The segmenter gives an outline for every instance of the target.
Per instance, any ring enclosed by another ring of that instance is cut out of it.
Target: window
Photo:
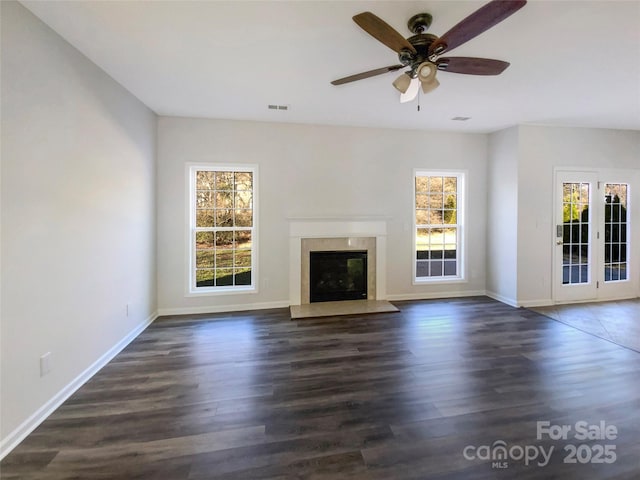
[[[591,199],[590,182],[563,182],[563,235],[562,239],[563,249],[563,285],[584,283],[590,283],[591,271],[590,256],[591,244],[591,217],[589,210]]]
[[[198,166],[189,167],[190,221],[190,254],[189,283],[191,293],[206,293],[244,291],[254,291],[256,282],[255,278],[256,252],[255,202],[256,168],[237,166]]]
[[[415,250],[414,273],[414,281],[418,283],[439,280],[459,280],[464,279],[462,257],[463,229],[463,189],[464,175],[460,172],[432,172],[416,171],[414,177],[415,198],[414,207],[414,246]]]
[[[621,183],[612,184],[608,183],[605,186],[605,228],[604,257],[604,278],[606,282],[627,280],[628,263],[627,256],[628,243],[627,242],[627,211],[628,185]]]

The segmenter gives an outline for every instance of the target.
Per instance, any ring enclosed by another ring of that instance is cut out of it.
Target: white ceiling
[[[450,56],[476,56],[511,61],[511,65],[501,76],[483,77],[439,72],[440,88],[421,98],[419,112],[415,102],[399,105],[399,94],[391,85],[398,71],[340,86],[332,86],[329,81],[348,75],[398,63],[396,54],[363,31],[350,19],[354,14],[370,10],[408,37],[407,20],[416,13],[427,12],[435,17],[429,32],[439,36],[487,1],[197,1],[23,1],[24,5],[159,115],[185,116],[300,123],[479,132],[489,132],[517,124],[540,124],[640,130],[640,1],[532,1],[508,19],[451,52]],[[267,104],[290,104],[290,111],[269,111]],[[450,120],[456,115],[473,117],[465,123]]]

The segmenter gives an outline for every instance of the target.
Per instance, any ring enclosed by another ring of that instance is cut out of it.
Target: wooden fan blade
[[[429,48],[429,54],[441,54],[459,46],[499,23],[520,9],[527,3],[526,0],[493,0],[464,19],[431,44]]]
[[[436,63],[439,70],[452,73],[468,74],[473,75],[500,75],[510,64],[506,62],[498,60],[490,59],[467,57],[452,57],[444,58],[437,59]]]
[[[404,67],[404,65],[399,64],[391,66],[384,67],[356,74],[332,81],[331,84],[335,85],[339,85],[363,79],[371,77],[389,72],[398,70]]]
[[[356,23],[364,30],[379,41],[398,53],[403,49],[407,49],[413,53],[417,53],[415,48],[399,33],[389,25],[371,12],[363,12],[353,17],[354,22]]]

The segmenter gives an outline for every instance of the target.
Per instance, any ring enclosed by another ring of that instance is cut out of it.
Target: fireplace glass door
[[[310,255],[310,302],[318,302],[367,299],[368,284],[367,279],[367,251],[312,251]]]

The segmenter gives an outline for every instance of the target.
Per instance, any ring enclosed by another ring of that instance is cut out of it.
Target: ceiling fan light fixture
[[[418,66],[417,70],[417,75],[419,79],[422,83],[429,82],[435,79],[436,74],[437,70],[437,66],[430,62],[423,62]]]
[[[438,80],[435,77],[430,81],[421,82],[422,89],[423,93],[427,94],[428,93],[436,89],[440,84]]]
[[[420,88],[420,81],[416,78],[412,78],[409,87],[406,92],[400,95],[400,103],[405,103],[413,101],[417,96],[419,92]]]
[[[411,76],[406,73],[404,73],[398,77],[393,83],[393,85],[399,92],[403,94],[406,93],[406,92],[410,85],[412,80]]]
[[[428,93],[432,91],[439,86],[439,82],[436,78],[436,74],[438,69],[437,65],[431,62],[426,61],[420,64],[416,69],[417,75],[422,87],[423,93]]]

